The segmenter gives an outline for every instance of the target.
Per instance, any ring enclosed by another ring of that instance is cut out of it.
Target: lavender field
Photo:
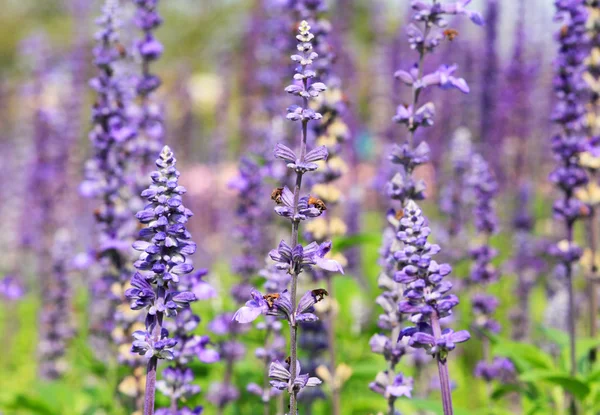
[[[4,0],[0,17],[0,139],[2,183],[0,250],[0,415],[600,415],[600,0]]]

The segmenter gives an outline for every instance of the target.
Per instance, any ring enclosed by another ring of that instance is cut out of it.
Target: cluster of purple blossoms
[[[517,196],[517,208],[513,217],[513,226],[515,230],[514,238],[515,256],[508,264],[513,272],[517,274],[518,278],[516,293],[519,302],[512,310],[511,317],[513,336],[514,340],[524,340],[530,335],[530,299],[532,290],[545,267],[545,261],[543,254],[545,250],[544,243],[533,235],[534,219],[530,211],[531,186],[523,183]]]
[[[15,301],[20,299],[24,296],[26,292],[24,287],[19,278],[13,275],[5,275],[0,281],[0,298],[4,299],[8,301]]]
[[[469,180],[469,184],[472,188],[474,199],[473,215],[476,229],[481,242],[470,250],[472,262],[470,273],[470,283],[477,287],[484,286],[497,281],[500,274],[492,262],[497,255],[497,251],[490,246],[490,237],[497,232],[498,220],[493,203],[498,191],[498,185],[488,164],[481,155],[477,154],[473,156]],[[496,297],[480,293],[475,293],[472,299],[472,308],[475,319],[475,328],[480,331],[489,331],[497,334],[500,330],[500,324],[492,318],[499,303]]]
[[[268,215],[264,215],[269,208],[263,200],[257,199],[257,195],[264,194],[265,188],[264,179],[268,174],[268,169],[253,157],[243,157],[240,161],[238,168],[238,176],[230,183],[230,187],[238,191],[236,213],[238,221],[235,231],[240,247],[240,253],[232,262],[232,270],[241,280],[231,288],[231,294],[238,304],[243,304],[249,296],[252,289],[251,279],[257,276],[262,266],[264,256],[268,250],[265,228],[269,226]],[[211,385],[207,399],[212,402],[221,413],[228,404],[238,399],[239,393],[232,379],[235,362],[243,359],[246,353],[246,347],[236,339],[237,335],[250,329],[245,325],[240,325],[231,321],[232,313],[225,313],[216,317],[209,327],[213,333],[219,336],[223,336],[223,340],[218,342],[221,356],[225,364],[225,373],[222,381]]]
[[[586,86],[582,76],[585,69],[584,61],[588,54],[588,42],[586,34],[587,10],[584,0],[555,0],[556,20],[563,24],[556,36],[559,46],[558,55],[554,63],[555,73],[553,84],[555,93],[558,100],[552,114],[552,120],[561,127],[561,131],[552,138],[552,149],[559,165],[550,174],[550,180],[562,193],[553,206],[554,216],[565,223],[565,239],[551,248],[551,253],[556,257],[564,271],[569,294],[569,305],[568,320],[571,354],[571,374],[576,373],[575,349],[575,303],[572,280],[574,263],[582,256],[582,250],[573,240],[574,225],[577,220],[587,215],[589,210],[585,204],[574,197],[575,192],[589,181],[586,172],[578,163],[579,157],[586,147],[585,128],[585,114]]]
[[[205,292],[207,288],[201,274],[194,277],[185,276],[194,269],[186,257],[196,252],[196,246],[186,228],[186,224],[193,213],[182,204],[182,196],[187,190],[178,184],[179,172],[176,168],[176,160],[169,147],[165,146],[156,162],[158,169],[150,175],[152,183],[141,195],[149,202],[136,216],[141,223],[148,226],[139,232],[140,239],[133,244],[135,250],[142,252],[134,265],[137,270],[131,280],[132,288],[124,292],[133,310],[146,310],[145,330],[135,331],[132,351],[148,359],[144,408],[147,414],[153,413],[155,395],[157,363],[159,359],[176,360],[176,366],[167,370],[164,383],[160,384],[162,389],[168,392],[172,400],[170,415],[178,414],[177,400],[187,393],[198,391],[190,384],[190,374],[184,366],[194,355],[209,363],[219,358],[217,354],[206,350],[209,338],[190,335],[200,319],[189,311],[190,303],[198,299],[193,291],[194,287]],[[174,319],[172,331],[175,336],[170,337],[165,317]]]
[[[415,147],[415,133],[418,129],[432,126],[436,108],[431,101],[420,105],[419,98],[425,89],[435,86],[445,89],[456,89],[466,94],[470,90],[465,80],[455,76],[457,65],[442,65],[433,73],[425,74],[425,57],[436,49],[451,31],[435,30],[447,27],[445,15],[465,15],[478,25],[483,23],[480,15],[465,8],[471,0],[465,0],[444,4],[414,0],[410,3],[414,12],[407,30],[409,46],[419,54],[418,62],[410,69],[397,71],[395,77],[412,89],[412,103],[398,106],[394,121],[407,127],[410,137],[404,145],[394,147],[390,155],[391,161],[398,166],[398,171],[386,186],[387,197],[400,203],[402,207],[387,214],[391,225],[384,238],[384,275],[380,279],[380,285],[387,290],[378,300],[386,312],[380,319],[380,327],[383,322],[386,329],[392,329],[392,336],[376,336],[370,340],[374,352],[382,354],[392,363],[404,354],[404,349],[394,344],[407,337],[409,346],[424,349],[437,360],[441,385],[443,408],[446,415],[452,413],[451,391],[447,363],[448,353],[455,348],[456,344],[468,340],[471,335],[466,331],[441,330],[440,319],[451,315],[453,309],[459,302],[457,297],[449,292],[453,286],[445,277],[451,273],[449,264],[439,264],[431,258],[440,251],[440,246],[426,242],[431,230],[416,201],[425,199],[425,182],[413,177],[414,169],[430,160],[430,148],[424,140]],[[371,388],[382,393],[387,400],[389,413],[395,414],[395,400],[400,395],[407,395],[411,381],[389,369],[380,373]],[[414,326],[400,330],[401,317],[394,313],[407,314]],[[393,325],[385,326],[389,321]]]
[[[503,383],[509,383],[514,381],[516,376],[516,370],[514,365],[510,359],[502,357],[495,357],[492,362],[479,362],[474,370],[475,376],[483,379],[487,382],[497,380]]]
[[[96,99],[92,112],[93,128],[89,135],[94,149],[94,156],[85,164],[85,176],[79,190],[83,196],[98,198],[102,203],[94,212],[99,233],[96,254],[101,270],[101,276],[91,282],[91,293],[98,300],[91,303],[93,308],[91,315],[95,317],[90,328],[97,340],[104,341],[111,338],[117,325],[115,320],[117,308],[121,301],[121,294],[113,291],[115,284],[125,284],[130,275],[131,240],[136,225],[129,207],[132,192],[127,167],[132,159],[125,147],[136,137],[136,132],[126,114],[124,94],[115,71],[115,64],[121,59],[118,36],[116,29],[116,6],[111,2],[107,2],[102,17],[97,21],[101,28],[96,35],[98,43],[94,50],[94,61],[99,73],[89,83],[96,93]],[[96,350],[108,350],[101,346]]]
[[[193,384],[194,374],[189,365],[195,358],[204,363],[213,363],[219,360],[220,356],[218,352],[210,348],[210,338],[205,335],[201,336],[193,334],[200,323],[200,317],[189,308],[184,308],[178,312],[174,319],[165,321],[165,327],[178,343],[173,349],[174,358],[171,365],[162,372],[162,379],[156,382],[156,388],[164,395],[170,399],[170,408],[160,409],[155,412],[161,415],[176,415],[201,414],[203,409],[199,406],[192,409],[184,406],[180,408],[179,403],[184,403],[189,399],[200,392],[200,386]],[[200,269],[177,284],[177,289],[188,291],[194,294],[196,300],[206,300],[216,296],[216,292],[203,278],[207,273],[207,269]]]
[[[150,65],[161,57],[163,50],[162,44],[155,38],[154,32],[164,21],[157,11],[159,0],[134,0],[137,7],[135,17],[135,24],[143,33],[142,37],[136,41],[136,46],[141,62],[142,73],[136,83],[136,90],[139,98],[140,112],[138,123],[139,136],[135,144],[135,150],[141,158],[144,169],[149,168],[155,155],[160,149],[164,134],[163,117],[161,109],[151,100],[152,93],[161,86],[162,82],[159,76],[151,73]]]
[[[290,395],[290,415],[297,415],[297,397],[299,392],[307,386],[315,386],[321,383],[319,379],[301,373],[297,352],[298,332],[299,323],[317,320],[313,306],[327,295],[327,291],[323,289],[310,290],[297,302],[297,286],[299,274],[303,271],[309,271],[315,265],[327,271],[341,272],[342,268],[337,261],[325,257],[331,249],[331,242],[318,243],[313,242],[305,246],[299,243],[299,225],[301,221],[320,216],[323,212],[324,203],[319,199],[309,196],[300,196],[303,175],[318,168],[318,162],[327,158],[327,150],[323,145],[307,152],[308,125],[311,120],[319,120],[323,116],[309,107],[309,99],[318,97],[327,88],[323,83],[310,81],[317,75],[310,67],[319,54],[314,52],[312,42],[314,37],[307,22],[303,21],[299,24],[297,52],[290,57],[297,65],[293,84],[285,88],[285,92],[302,98],[302,105],[293,105],[288,108],[287,120],[302,122],[302,132],[299,156],[290,148],[280,143],[276,147],[274,153],[276,157],[285,161],[288,168],[297,173],[293,192],[287,186],[273,190],[272,197],[276,204],[275,211],[279,216],[289,219],[292,225],[291,244],[281,241],[277,249],[271,251],[269,255],[274,262],[276,268],[287,272],[292,276],[291,291],[285,290],[281,292],[263,295],[254,289],[251,294],[252,299],[236,312],[233,318],[240,323],[249,323],[262,314],[274,316],[287,320],[290,327],[290,363],[277,361],[271,363],[269,373],[271,386],[281,390],[287,390]]]
[[[222,360],[225,364],[225,372],[223,376],[222,381],[211,384],[207,395],[207,400],[217,407],[218,413],[223,413],[224,408],[230,403],[238,399],[240,395],[239,391],[233,383],[233,369],[235,362],[243,359],[246,353],[246,348],[242,343],[236,340],[237,336],[245,332],[250,328],[246,325],[239,325],[232,321],[232,313],[225,313],[216,317],[209,325],[209,329],[216,335],[225,337],[225,340],[218,342],[219,352]]]
[[[70,261],[72,253],[72,242],[69,234],[65,229],[61,229],[56,232],[52,255],[52,275],[49,277],[53,283],[48,285],[44,294],[46,305],[40,315],[40,341],[38,346],[41,376],[46,379],[54,379],[59,377],[69,368],[64,358],[68,341],[74,334],[73,322],[70,317],[72,291],[69,281],[71,268]]]
[[[464,191],[467,186],[467,176],[471,166],[471,160],[473,156],[473,147],[470,130],[464,128],[459,128],[454,133],[449,149],[452,172],[451,178],[447,184],[442,190],[440,198],[440,210],[451,218],[448,227],[448,232],[450,237],[454,237],[460,232],[463,221],[465,204],[466,204]]]
[[[394,253],[398,271],[394,275],[394,280],[405,287],[403,294],[404,300],[399,303],[399,312],[410,315],[409,320],[417,326],[402,329],[400,338],[409,337],[409,345],[413,347],[424,348],[428,353],[437,357],[440,361],[445,362],[448,353],[455,348],[455,344],[468,340],[470,336],[466,330],[455,332],[451,329],[440,330],[439,319],[452,315],[452,310],[459,302],[457,296],[449,293],[453,284],[444,278],[450,274],[452,268],[447,264],[439,264],[431,258],[440,251],[440,246],[426,242],[430,232],[426,219],[417,205],[412,199],[404,206],[404,214],[397,222],[397,240],[403,243],[403,247]]]

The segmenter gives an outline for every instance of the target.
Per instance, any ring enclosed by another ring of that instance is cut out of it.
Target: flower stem
[[[327,315],[327,329],[328,341],[329,363],[332,382],[331,384],[332,402],[332,415],[341,415],[340,387],[341,385],[338,384],[335,376],[336,372],[336,346],[335,339],[336,341],[335,332],[335,314],[332,307],[330,305]],[[331,302],[334,297],[333,277],[328,274],[326,279],[327,281],[327,289],[329,293],[330,300]]]
[[[147,366],[146,387],[145,393],[144,408],[144,415],[154,415],[155,391],[156,377],[157,361],[157,357],[153,355],[150,359]]]
[[[452,399],[448,369],[446,359],[444,358],[438,352],[437,357],[438,370],[441,388],[443,409],[444,415],[453,415]],[[431,315],[431,324],[434,337],[437,341],[441,336],[441,329],[438,315],[436,310],[434,310]]]
[[[568,326],[570,349],[570,375],[574,377],[577,371],[576,364],[576,323],[573,281],[573,268],[571,262],[566,262],[566,274],[568,293]],[[569,221],[567,224],[567,240],[570,248],[573,241],[573,224]]]
[[[296,183],[294,189],[294,219],[292,225],[291,245],[292,249],[298,244],[298,237],[299,221],[296,217],[298,213],[298,206],[303,173],[297,171]],[[297,337],[298,327],[295,319],[291,322],[290,333],[290,368],[292,386],[297,376]],[[299,160],[303,164],[305,159],[307,146],[307,134],[308,120],[302,120],[302,135]],[[299,267],[295,267],[292,274],[291,297],[292,309],[295,312],[297,304],[297,284],[299,271]],[[290,415],[297,415],[297,390],[294,385],[290,394]],[[303,97],[303,108],[309,108],[308,98]],[[308,90],[308,84],[307,79],[303,79],[304,89]]]
[[[587,227],[588,245],[590,249],[591,256],[590,273],[587,282],[589,318],[589,330],[590,338],[595,338],[598,334],[597,314],[598,306],[598,302],[596,282],[598,277],[598,265],[596,260],[598,239],[598,235],[596,210],[593,206],[588,220],[589,222]],[[597,348],[592,348],[589,353],[589,359],[591,366],[597,361]]]

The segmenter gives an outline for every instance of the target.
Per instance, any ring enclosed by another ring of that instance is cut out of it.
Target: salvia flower
[[[118,65],[123,56],[123,48],[119,40],[116,2],[108,0],[105,5],[102,16],[97,22],[100,28],[96,35],[97,44],[94,49],[94,63],[97,69],[96,75],[89,83],[96,94],[92,115],[93,126],[89,135],[94,149],[93,157],[86,162],[84,179],[79,189],[82,196],[97,198],[100,203],[94,212],[97,229],[97,241],[94,252],[102,275],[92,280],[90,290],[96,301],[90,302],[91,332],[95,343],[94,350],[102,352],[108,350],[108,344],[118,344],[118,361],[136,367],[137,359],[129,351],[129,338],[138,323],[139,313],[127,309],[122,297],[131,275],[132,241],[136,233],[136,222],[132,215],[132,206],[140,202],[132,185],[134,175],[129,169],[137,163],[128,148],[137,135],[137,130],[127,112],[130,97],[125,93],[124,78],[118,71]]]
[[[391,331],[390,342],[408,341],[408,346],[423,348],[436,359],[438,365],[444,415],[452,414],[451,389],[446,359],[449,353],[457,344],[469,340],[470,334],[466,331],[441,330],[440,319],[452,315],[452,310],[459,302],[457,296],[450,293],[453,284],[445,278],[451,271],[449,264],[438,264],[432,257],[440,251],[440,246],[427,242],[431,232],[426,219],[416,202],[425,198],[425,182],[412,176],[416,168],[430,159],[430,148],[424,141],[415,146],[415,134],[418,130],[434,125],[435,105],[431,102],[420,103],[419,99],[425,90],[435,86],[445,90],[454,89],[466,94],[470,91],[465,80],[456,76],[457,65],[442,65],[434,72],[426,73],[424,64],[426,55],[433,53],[446,37],[439,29],[447,27],[446,15],[464,15],[480,26],[484,22],[479,13],[466,9],[471,0],[465,0],[441,4],[436,1],[411,0],[411,6],[414,11],[411,22],[406,30],[410,47],[418,53],[417,63],[410,68],[397,71],[395,77],[412,90],[412,102],[399,106],[393,121],[406,126],[409,136],[407,142],[394,150],[390,158],[398,167],[398,171],[386,187],[387,197],[401,203],[400,208],[390,210],[387,216],[391,226],[385,233],[382,254],[383,273],[378,283],[387,291],[377,300],[386,312],[379,319],[380,327]],[[372,348],[377,353],[383,353],[388,360],[396,359],[400,352],[392,353],[389,344],[381,337],[373,337]],[[386,388],[393,385],[397,375],[392,364],[388,370]],[[396,397],[388,392],[387,397],[389,414],[394,414]],[[401,329],[402,318],[397,312],[406,315],[415,326]],[[375,385],[381,392],[383,383],[376,380]],[[379,378],[387,376],[382,372]]]
[[[148,361],[145,401],[145,413],[153,414],[154,406],[157,361],[160,359],[173,360],[178,352],[174,347],[179,346],[185,349],[189,336],[184,334],[178,338],[170,337],[164,322],[165,317],[175,318],[180,313],[185,311],[196,298],[186,281],[181,281],[193,268],[186,257],[195,252],[196,246],[186,228],[187,221],[193,213],[182,204],[182,196],[187,190],[178,184],[179,172],[176,168],[176,159],[169,147],[165,146],[156,162],[158,169],[150,175],[152,183],[141,195],[149,202],[136,216],[141,223],[147,225],[139,233],[140,239],[133,244],[134,249],[141,252],[134,266],[139,270],[132,276],[132,287],[125,292],[132,309],[142,309],[146,311],[145,330],[134,332],[133,352],[144,356]],[[188,324],[195,324],[195,318],[187,312]],[[198,343],[198,348],[202,349],[205,344],[201,339]],[[186,328],[185,321],[177,326]]]
[[[70,315],[72,291],[69,281],[70,265],[70,257],[72,253],[72,243],[70,234],[64,228],[56,232],[52,256],[52,275],[50,276],[52,283],[47,285],[47,290],[44,294],[45,301],[51,306],[46,306],[40,316],[40,340],[38,346],[40,357],[40,374],[47,379],[54,379],[60,377],[68,368],[65,357],[66,349],[69,339],[73,337],[74,333],[73,323]]]
[[[582,250],[573,242],[573,229],[575,221],[589,214],[587,206],[574,197],[575,192],[587,182],[586,172],[578,163],[579,156],[585,149],[585,140],[584,135],[585,117],[586,87],[582,75],[585,69],[584,62],[588,52],[588,43],[586,34],[587,10],[584,0],[555,0],[556,18],[562,25],[556,36],[559,47],[558,54],[554,62],[555,76],[553,83],[555,94],[558,99],[551,117],[561,130],[552,140],[552,148],[558,164],[550,175],[550,181],[555,184],[561,194],[554,205],[554,215],[565,224],[565,240],[551,249],[551,253],[555,256],[564,270],[569,292],[569,308],[568,317],[569,325],[571,375],[576,374],[575,340],[575,301],[572,288],[573,264],[580,258]]]
[[[160,58],[163,52],[163,46],[155,37],[154,33],[162,23],[163,19],[158,12],[159,0],[133,0],[137,7],[134,19],[135,24],[142,33],[141,37],[136,40],[135,45],[139,57],[141,61],[141,73],[136,81],[135,87],[139,100],[138,130],[139,134],[134,144],[134,151],[141,159],[144,168],[149,168],[156,153],[160,150],[160,146],[164,136],[163,116],[161,110],[152,99],[152,94],[161,86],[162,82],[159,76],[151,72],[151,64]]]
[[[324,147],[307,150],[307,134],[309,121],[323,118],[309,107],[309,100],[317,97],[326,89],[322,83],[312,81],[315,76],[315,71],[309,68],[318,55],[313,49],[313,35],[307,22],[301,21],[296,38],[298,42],[297,51],[291,58],[297,65],[294,77],[294,83],[286,88],[287,92],[302,99],[302,105],[289,106],[287,118],[292,121],[300,121],[302,125],[300,148],[297,152],[284,145],[277,145],[274,153],[277,158],[281,158],[296,175],[295,185],[293,191],[286,187],[276,188],[271,195],[276,204],[275,213],[292,221],[292,234],[290,243],[282,242],[276,250],[271,251],[270,256],[279,270],[287,270],[292,277],[291,289],[263,295],[257,291],[251,292],[252,299],[243,307],[234,314],[234,320],[243,323],[252,321],[262,314],[271,315],[286,319],[290,326],[290,361],[287,379],[284,371],[270,371],[271,377],[275,376],[275,382],[289,382],[290,404],[290,415],[297,415],[297,396],[300,389],[308,383],[299,372],[297,350],[298,322],[316,320],[312,308],[315,303],[323,299],[328,291],[322,289],[312,290],[306,293],[298,303],[297,297],[298,276],[304,270],[309,270],[315,265],[334,271],[341,271],[342,267],[334,260],[326,257],[331,247],[330,243],[318,244],[314,242],[304,246],[299,243],[299,224],[306,219],[319,216],[326,208],[322,201],[300,194],[303,175],[313,169],[312,163],[325,159],[328,153]]]
[[[300,391],[306,387],[313,387],[321,384],[321,380],[315,377],[311,377],[307,374],[301,374],[301,368],[299,360],[296,363],[296,375],[294,378],[289,370],[289,364],[276,361],[271,364],[269,371],[269,376],[271,379],[270,384],[275,388],[281,390],[287,390],[291,393],[297,389]]]
[[[515,380],[516,374],[516,370],[514,364],[508,358],[500,357],[495,357],[491,363],[482,361],[478,363],[475,369],[475,376],[483,379],[487,382],[496,381],[503,383],[509,383]]]

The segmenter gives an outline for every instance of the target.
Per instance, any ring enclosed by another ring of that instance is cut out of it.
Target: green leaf
[[[494,355],[508,357],[515,363],[520,371],[524,371],[530,369],[538,369],[553,370],[555,369],[555,365],[551,356],[534,345],[515,342],[498,340],[498,341],[494,346]]]
[[[411,399],[409,402],[414,408],[428,411],[436,414],[437,415],[444,415],[441,400]],[[454,407],[454,415],[474,415],[474,412],[467,410],[459,408]]]
[[[490,397],[494,400],[498,400],[503,398],[505,396],[510,393],[516,393],[520,395],[525,391],[521,385],[513,384],[506,384],[504,385],[498,385],[492,393]]]
[[[539,325],[538,329],[544,336],[546,338],[551,342],[556,345],[562,350],[569,346],[569,340],[568,333],[564,331],[557,329],[543,326]]]
[[[586,383],[595,383],[600,381],[600,369],[589,374],[586,378]]]
[[[37,415],[56,415],[57,411],[53,410],[49,405],[39,398],[34,397],[26,395],[17,395],[13,403],[7,405],[7,409],[22,410],[28,410]]]
[[[381,234],[375,233],[362,233],[364,234],[359,234],[334,238],[332,242],[332,250],[335,252],[339,252],[355,246],[362,245],[366,245],[370,244],[377,245],[381,243]]]
[[[530,371],[523,374],[518,378],[525,382],[531,382],[544,381],[560,387],[581,401],[585,400],[591,391],[590,387],[583,381],[579,379],[560,372],[550,371]]]

